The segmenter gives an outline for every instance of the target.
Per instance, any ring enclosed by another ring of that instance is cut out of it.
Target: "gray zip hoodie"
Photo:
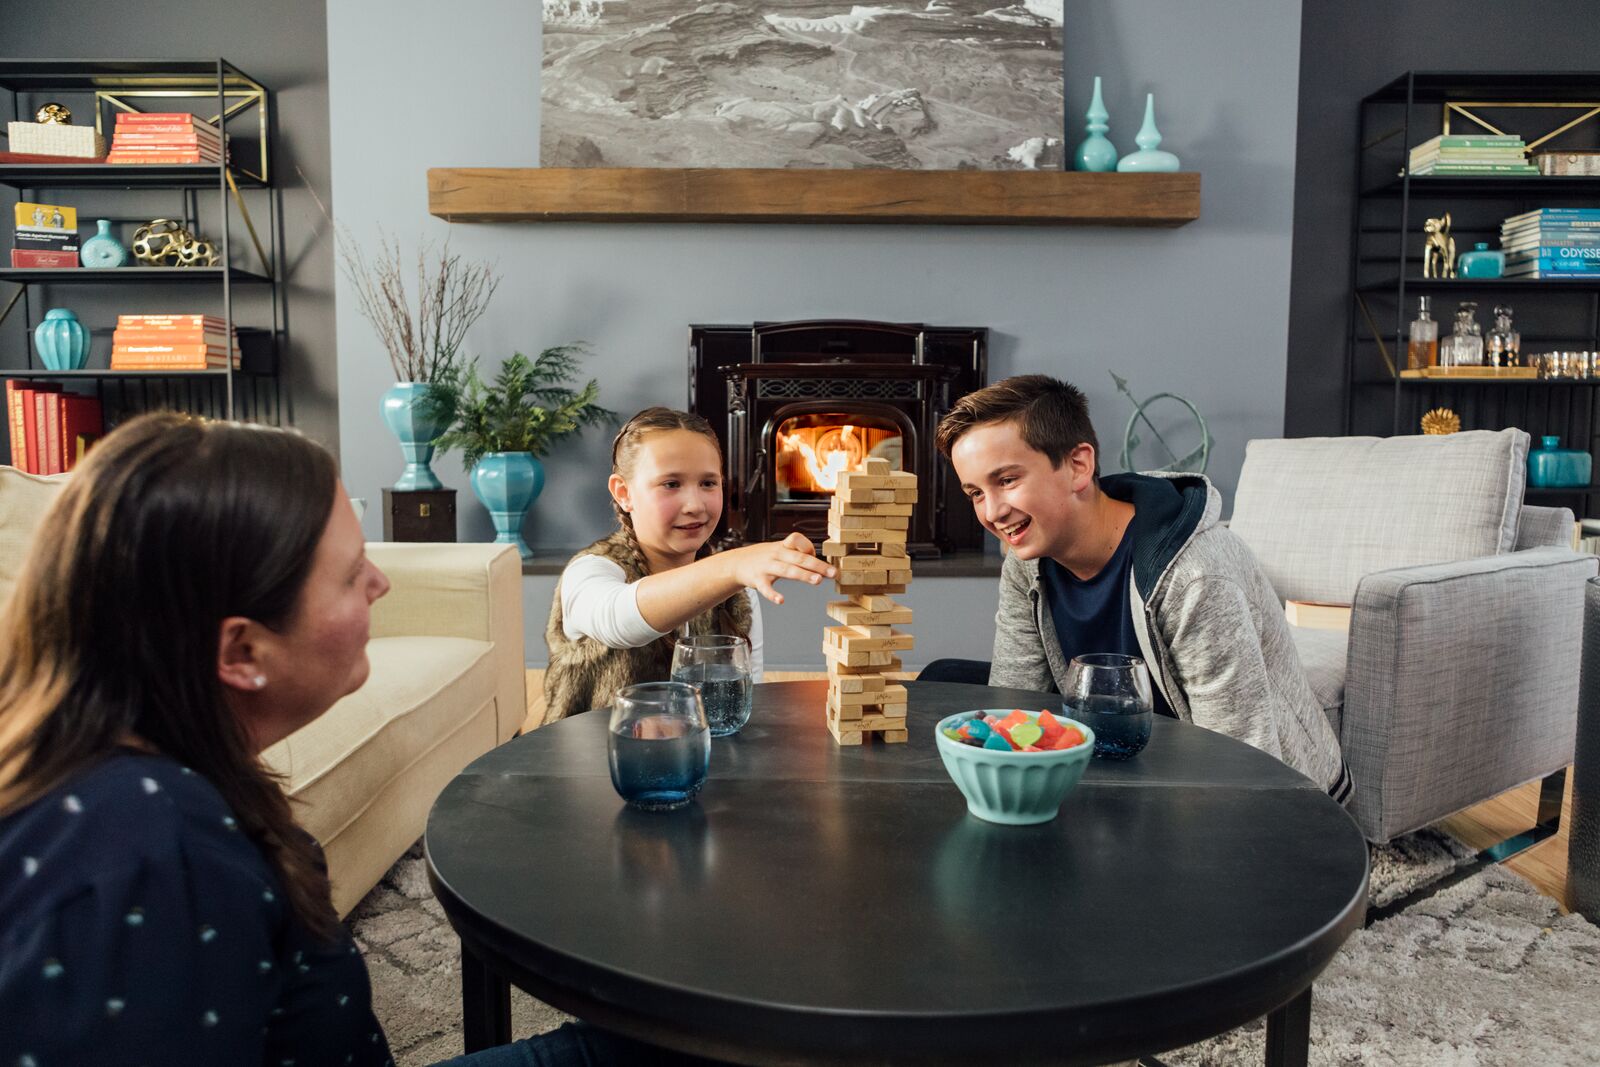
[[[1129,530],[1134,554],[1129,596],[1137,640],[1154,682],[1178,718],[1239,739],[1272,755],[1316,782],[1342,803],[1347,803],[1352,789],[1338,741],[1307,680],[1280,601],[1250,549],[1220,522],[1221,497],[1204,476],[1189,474],[1124,474],[1101,477],[1102,492],[1136,506]],[[1008,555],[1003,564],[990,685],[1060,692],[1064,687],[1068,662],[1059,644],[1036,562]]]

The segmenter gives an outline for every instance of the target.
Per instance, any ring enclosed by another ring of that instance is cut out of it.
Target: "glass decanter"
[[[1440,344],[1440,364],[1447,367],[1468,366],[1482,366],[1484,357],[1484,345],[1480,327],[1476,319],[1477,301],[1461,301],[1456,316],[1453,333]]]
[[[1520,354],[1520,333],[1512,326],[1512,309],[1508,306],[1498,306],[1494,309],[1495,323],[1485,338],[1486,364],[1495,367],[1516,367],[1521,365]]]
[[[1418,317],[1410,324],[1407,355],[1407,370],[1420,370],[1438,365],[1438,322],[1431,317],[1431,298],[1425,295],[1420,297]]]

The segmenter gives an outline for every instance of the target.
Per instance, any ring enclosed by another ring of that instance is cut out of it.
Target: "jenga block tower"
[[[912,610],[895,603],[888,594],[904,592],[912,576],[906,545],[909,522],[918,493],[915,474],[891,471],[887,459],[868,459],[864,471],[841,473],[829,513],[827,541],[822,544],[821,554],[838,569],[835,586],[849,599],[830,602],[826,611],[839,625],[826,628],[823,648],[829,677],[826,719],[830,731],[840,745],[856,745],[871,735],[890,743],[906,741],[906,687],[888,682],[887,674],[901,670],[899,653],[913,648],[914,636],[895,627],[912,623]]]

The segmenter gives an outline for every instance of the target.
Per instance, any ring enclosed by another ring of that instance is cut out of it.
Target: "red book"
[[[26,384],[19,379],[9,378],[5,382],[8,420],[8,435],[10,443],[10,465],[20,470],[26,470],[25,425],[22,407],[22,394]]]
[[[60,406],[60,443],[63,471],[71,471],[91,444],[103,434],[101,404],[97,397],[72,394],[62,394]]]
[[[12,249],[10,255],[12,268],[71,268],[80,266],[78,253],[36,249]]]
[[[219,146],[220,142],[218,135],[198,129],[181,131],[174,127],[158,127],[146,126],[132,132],[118,131],[113,136],[113,146],[140,144],[189,145],[203,144],[214,147]]]
[[[119,126],[126,124],[132,126],[147,124],[190,124],[213,128],[213,124],[202,122],[196,114],[187,112],[166,113],[122,112],[117,114],[116,121]]]
[[[32,429],[35,467],[33,472],[44,476],[53,473],[50,467],[47,434],[47,409],[50,405],[52,392],[35,391],[33,395],[35,419]]]
[[[37,474],[45,473],[43,469],[42,435],[39,426],[39,415],[42,411],[41,398],[61,389],[59,383],[33,382],[27,384],[22,391],[24,419],[24,432],[26,471]]]
[[[117,327],[130,327],[149,328],[157,326],[173,326],[186,328],[204,326],[220,328],[226,324],[222,317],[195,313],[170,313],[166,314],[128,314],[118,315]]]
[[[188,134],[197,134],[214,137],[218,135],[213,127],[190,123],[131,123],[119,122],[112,136],[159,134],[169,133]]]
[[[211,163],[219,162],[215,159],[202,159],[198,153],[188,153],[166,156],[151,154],[130,155],[113,153],[106,158],[106,163],[114,165],[126,165],[130,164],[143,165],[154,164],[161,165]]]
[[[103,158],[64,156],[48,154],[0,151],[0,164],[91,164],[104,162]]]

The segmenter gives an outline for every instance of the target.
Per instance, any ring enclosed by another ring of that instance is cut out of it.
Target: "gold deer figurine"
[[[1440,218],[1427,219],[1424,226],[1426,241],[1424,252],[1423,278],[1454,278],[1456,274],[1456,261],[1455,242],[1450,233],[1451,215],[1447,212]]]

